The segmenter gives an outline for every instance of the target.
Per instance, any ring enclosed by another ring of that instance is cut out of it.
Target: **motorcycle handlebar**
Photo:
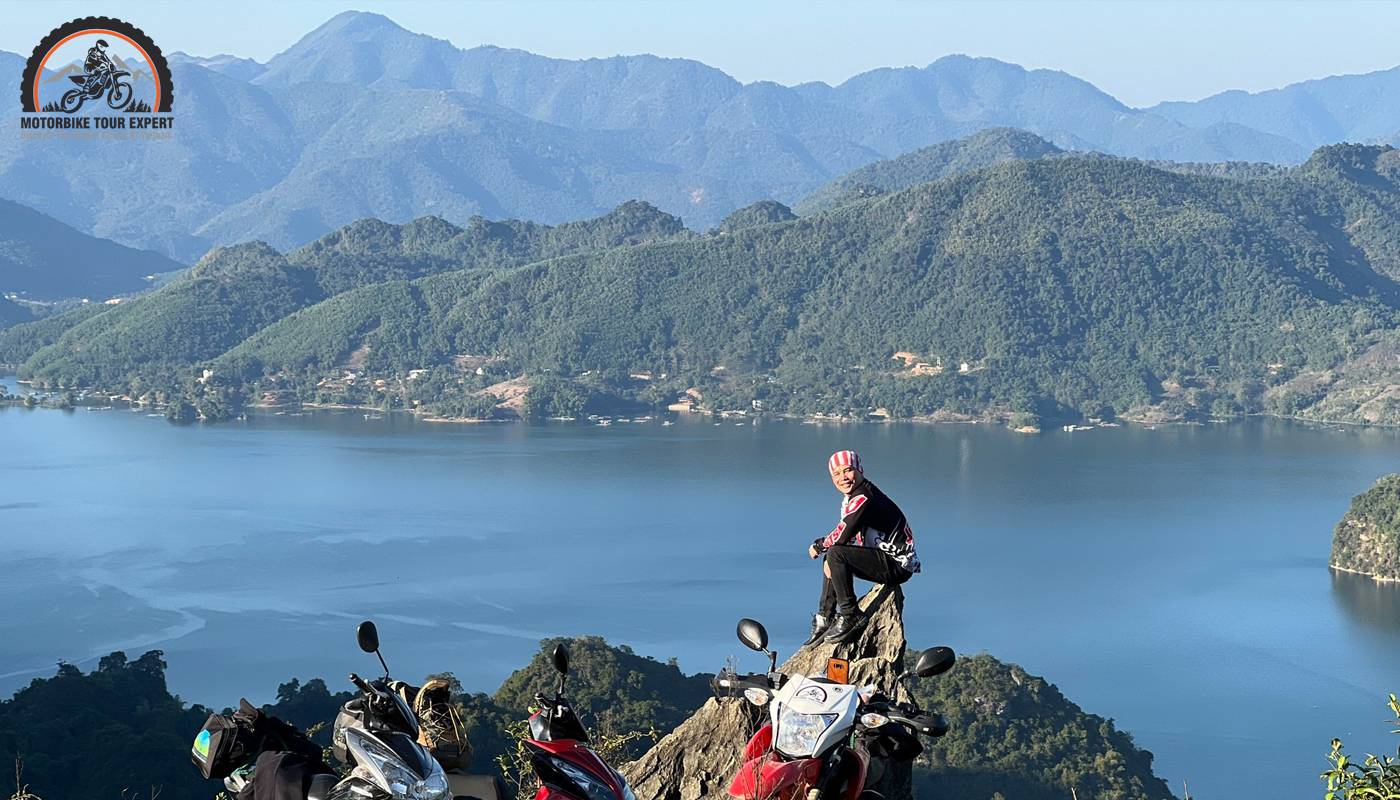
[[[367,694],[375,694],[372,688],[361,678],[355,673],[350,673],[349,680],[356,688]]]
[[[920,713],[912,718],[892,715],[888,717],[891,722],[897,723],[905,726],[917,733],[933,737],[941,736],[948,731],[946,724],[939,715],[933,714]]]

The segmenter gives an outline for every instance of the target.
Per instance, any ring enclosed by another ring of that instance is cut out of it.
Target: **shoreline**
[[[1400,421],[1392,423],[1320,419],[1296,415],[1280,415],[1257,412],[1231,417],[1211,417],[1205,420],[1165,419],[1137,416],[1119,416],[1112,423],[1044,421],[1039,429],[1026,426],[1015,428],[1008,426],[1009,413],[979,415],[942,411],[905,418],[882,416],[853,417],[835,414],[816,413],[758,412],[727,410],[700,410],[674,411],[658,408],[648,410],[657,419],[679,419],[693,418],[796,421],[803,424],[822,425],[885,424],[897,423],[927,425],[980,425],[1005,428],[1009,432],[1025,435],[1038,435],[1061,432],[1065,425],[1074,425],[1076,431],[1118,427],[1130,427],[1147,430],[1165,427],[1187,427],[1243,421],[1253,418],[1286,421],[1314,428],[1334,426],[1356,429],[1400,430]],[[387,414],[407,414],[416,420],[434,424],[537,423],[520,416],[487,418],[447,417],[413,409],[401,408],[386,410],[378,406],[307,402],[269,403],[253,402],[243,407],[241,413],[299,409]],[[128,408],[163,410],[167,406],[89,389],[31,389],[31,393],[56,394],[66,391],[93,392],[109,403],[122,403]],[[14,373],[7,373],[0,365],[0,378],[8,378],[18,385],[30,386],[27,381],[20,381]],[[594,414],[595,418],[612,420],[628,414]],[[19,400],[0,402],[0,407],[22,404]],[[579,418],[582,424],[592,424],[586,418]]]
[[[1400,584],[1400,577],[1390,578],[1359,570],[1347,568],[1334,563],[1329,562],[1329,569],[1335,570],[1339,572],[1367,577],[1377,584]]]

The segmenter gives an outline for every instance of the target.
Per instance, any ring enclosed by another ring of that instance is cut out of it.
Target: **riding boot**
[[[808,639],[804,642],[802,646],[808,646],[821,640],[824,634],[828,631],[832,624],[832,620],[822,614],[818,613],[813,615],[811,633]]]
[[[858,612],[849,615],[841,614],[824,636],[824,642],[829,643],[846,643],[855,637],[867,622],[866,617]]]

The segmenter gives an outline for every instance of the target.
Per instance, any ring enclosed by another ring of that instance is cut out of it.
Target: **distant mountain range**
[[[0,194],[94,234],[191,262],[212,246],[259,239],[283,249],[298,246],[361,217],[401,222],[431,213],[461,225],[473,214],[553,223],[596,216],[630,199],[644,200],[702,230],[737,209],[767,198],[791,205],[840,175],[876,161],[996,126],[1032,131],[1058,148],[1173,161],[1299,163],[1317,146],[1347,139],[1390,141],[1400,129],[1400,72],[1323,79],[1259,94],[1228,93],[1196,103],[1131,109],[1084,81],[1058,71],[1026,69],[991,59],[949,55],[921,68],[886,68],[857,75],[839,85],[744,83],[700,62],[643,55],[570,61],[493,47],[459,49],[445,41],[405,30],[383,16],[349,11],[335,17],[265,64],[230,56],[172,55],[178,134],[170,141],[76,142],[0,139]],[[0,52],[0,76],[17,83],[24,59]]]
[[[3,297],[0,297],[0,330],[34,319],[31,314],[21,306]]]
[[[155,252],[138,250],[84,234],[48,216],[13,202],[0,200],[0,295],[14,293],[33,300],[54,300],[76,298],[104,300],[117,295],[139,292],[152,286],[147,277],[182,269],[183,265]]]

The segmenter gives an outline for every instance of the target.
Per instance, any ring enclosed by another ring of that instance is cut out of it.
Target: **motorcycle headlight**
[[[421,778],[405,765],[400,757],[390,749],[355,730],[349,729],[346,736],[346,742],[357,764],[351,775],[376,785],[396,799],[411,800],[450,800],[451,796],[446,777],[435,763],[427,776]]]
[[[779,717],[774,747],[783,754],[795,758],[810,757],[814,755],[818,741],[822,735],[839,717],[835,714],[804,714],[785,710]]]
[[[587,794],[588,800],[618,800],[616,793],[610,786],[576,765],[561,758],[551,758],[551,764]],[[622,780],[624,791],[623,800],[636,800],[629,786]]]

